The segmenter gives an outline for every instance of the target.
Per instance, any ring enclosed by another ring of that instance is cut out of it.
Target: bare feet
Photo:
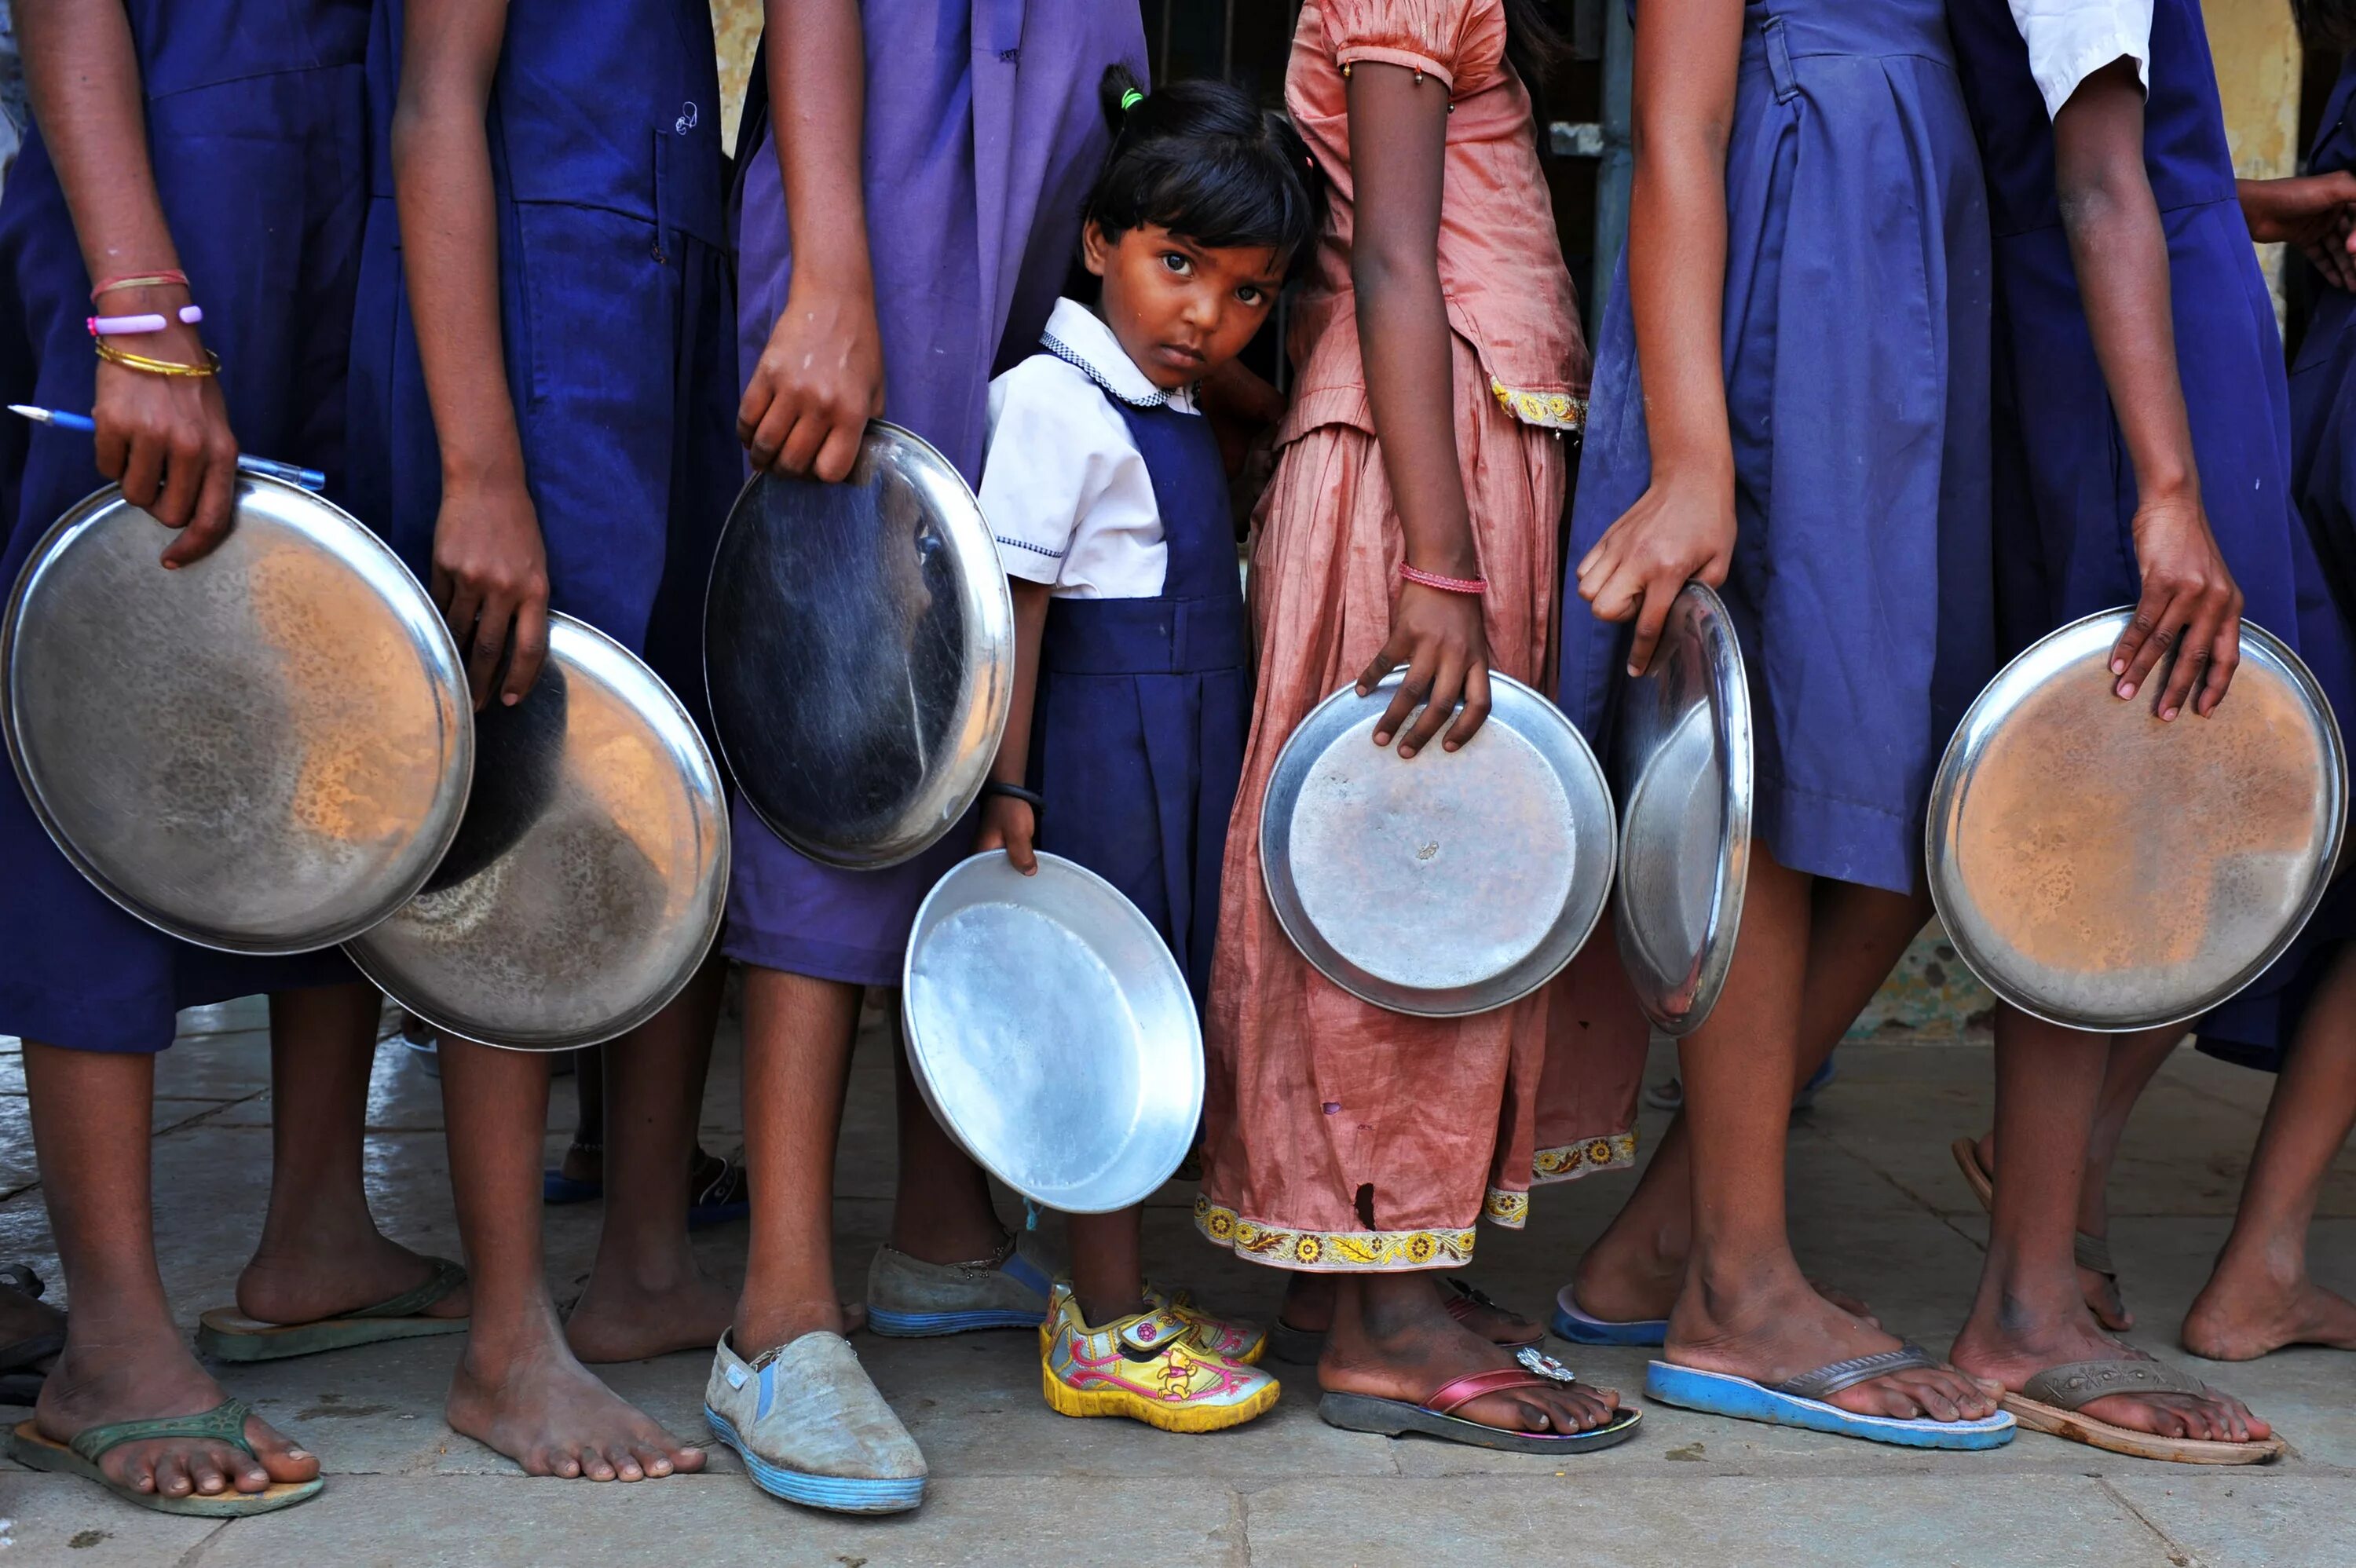
[[[1739,1376],[1772,1386],[1838,1361],[1899,1349],[1901,1341],[1834,1305],[1787,1264],[1747,1280],[1714,1282],[1696,1278],[1685,1288],[1671,1314],[1664,1359],[1675,1364]],[[1944,1422],[1976,1420],[1993,1415],[1998,1407],[1995,1394],[1962,1372],[1945,1368],[1918,1368],[1888,1373],[1826,1396],[1826,1402],[1854,1413]]]
[[[515,1460],[530,1475],[631,1481],[701,1469],[705,1456],[701,1449],[682,1442],[613,1392],[578,1361],[559,1339],[491,1367],[479,1364],[472,1342],[455,1372],[444,1414],[451,1427]]]
[[[2094,1360],[2149,1360],[2144,1353],[2102,1332],[2086,1311],[2043,1315],[2025,1307],[2008,1307],[1985,1315],[1977,1307],[1950,1351],[1954,1364],[1975,1376],[2018,1392],[2034,1374],[2055,1365]],[[2082,1410],[2088,1417],[2116,1426],[2163,1436],[2244,1443],[2271,1435],[2271,1427],[2233,1397],[2212,1390],[2208,1395],[2171,1392],[2108,1395],[2087,1403]]]
[[[620,1270],[594,1270],[565,1321],[565,1337],[575,1356],[584,1363],[595,1364],[645,1360],[680,1350],[709,1350],[730,1324],[736,1295],[696,1269],[691,1259],[685,1276],[656,1285],[619,1278]]]
[[[1467,1374],[1515,1367],[1513,1355],[1449,1316],[1434,1276],[1415,1275],[1372,1275],[1343,1282],[1333,1307],[1333,1321],[1316,1372],[1321,1389],[1421,1403],[1445,1384]],[[1505,1391],[1475,1399],[1453,1413],[1470,1421],[1504,1430],[1572,1434],[1608,1424],[1620,1404],[1617,1392],[1574,1383]]]
[[[2186,1315],[2179,1336],[2186,1350],[2208,1360],[2235,1361],[2254,1360],[2290,1345],[2319,1345],[2340,1349],[2356,1349],[2356,1304],[2316,1284],[2302,1269],[2286,1279],[2251,1269],[2229,1273],[2223,1259]]]
[[[273,1324],[308,1323],[384,1303],[428,1283],[434,1276],[436,1263],[386,1238],[366,1218],[339,1235],[322,1234],[306,1238],[299,1249],[259,1249],[240,1277],[235,1296],[239,1312],[249,1318]],[[420,1317],[462,1317],[469,1314],[470,1292],[463,1284],[422,1310]]]
[[[1281,1320],[1290,1328],[1312,1333],[1327,1333],[1333,1321],[1336,1281],[1330,1275],[1294,1274],[1279,1313]],[[1456,1319],[1474,1333],[1498,1345],[1511,1347],[1532,1343],[1544,1338],[1540,1325],[1493,1302],[1468,1300]]]
[[[108,1345],[102,1357],[91,1357],[70,1345],[48,1377],[35,1411],[38,1431],[62,1444],[92,1426],[129,1420],[200,1414],[229,1398],[176,1337]],[[253,1415],[243,1427],[252,1456],[224,1441],[195,1438],[155,1438],[123,1444],[102,1455],[98,1466],[112,1479],[138,1490],[176,1498],[262,1492],[273,1483],[305,1483],[319,1475],[318,1460]]]

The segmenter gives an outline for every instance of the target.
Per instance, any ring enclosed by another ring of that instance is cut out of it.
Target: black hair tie
[[[1042,794],[1025,787],[992,779],[983,783],[981,793],[984,796],[999,796],[1019,800],[1030,805],[1036,815],[1044,816],[1046,803]]]

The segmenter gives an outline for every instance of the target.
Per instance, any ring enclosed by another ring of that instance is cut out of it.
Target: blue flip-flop
[[[1665,1344],[1668,1325],[1667,1318],[1612,1321],[1596,1317],[1578,1307],[1570,1284],[1558,1290],[1550,1328],[1558,1338],[1581,1345],[1655,1347]]]
[[[1765,1385],[1752,1380],[1654,1360],[1648,1366],[1644,1393],[1652,1400],[1726,1417],[1784,1425],[1891,1445],[1922,1448],[1976,1450],[1995,1448],[2011,1441],[2018,1425],[2012,1413],[2003,1411],[1978,1420],[1946,1423],[1927,1419],[1903,1419],[1853,1413],[1826,1403],[1832,1394],[1890,1372],[1944,1365],[1920,1347],[1909,1343],[1899,1349],[1832,1363],[1778,1384]]]

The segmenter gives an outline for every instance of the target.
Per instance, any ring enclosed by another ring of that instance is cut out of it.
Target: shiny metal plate
[[[474,741],[465,672],[439,612],[395,555],[354,518],[316,495],[272,479],[241,476],[234,528],[210,556],[175,571],[158,566],[172,533],[109,485],[66,512],[31,552],[0,623],[0,718],[12,763],[36,814],[69,859],[111,900],[170,935],[227,952],[275,955],[329,946],[377,923],[415,893],[454,838],[466,804]]]
[[[1691,581],[1679,592],[1644,675],[1623,681],[1613,740],[1613,783],[1622,803],[1614,923],[1624,970],[1647,1017],[1664,1032],[1679,1037],[1701,1026],[1714,1007],[1734,955],[1747,876],[1752,792],[1752,741],[1749,695],[1740,643],[1721,600],[1707,586]]]
[[[726,805],[716,766],[690,718],[668,688],[622,646],[581,621],[552,614],[547,661],[530,695],[512,708],[493,704],[477,716],[474,792],[456,841],[425,889],[392,917],[346,945],[356,964],[390,996],[434,1026],[470,1040],[523,1050],[561,1050],[608,1040],[653,1017],[692,976],[717,935],[724,908],[729,845]]]
[[[1191,1147],[1205,1093],[1200,1024],[1182,971],[1151,923],[1108,881],[1073,862],[1043,851],[1033,878],[1016,872],[1000,850],[963,860],[937,884],[918,912],[904,965],[903,1014],[912,1073],[938,1122],[985,1168],[1034,1202],[1068,1213],[1108,1212],[1142,1201],[1175,1172]]]
[[[816,860],[853,869],[883,869],[922,853],[966,815],[985,780],[1006,720],[1012,682],[1012,605],[994,542],[972,492],[948,460],[912,432],[874,421],[849,480],[839,485],[775,475],[755,475],[740,495],[723,528],[711,578],[706,615],[706,674],[719,749],[746,803],[786,842]]]
[[[1312,965],[1353,994],[1391,1010],[1420,1016],[1462,1016],[1501,1007],[1541,987],[1573,957],[1601,913],[1612,884],[1614,853],[1611,794],[1586,741],[1552,703],[1523,683],[1492,672],[1492,716],[1471,741],[1451,754],[1435,744],[1408,762],[1371,738],[1402,677],[1395,673],[1365,699],[1345,686],[1306,715],[1278,756],[1259,823],[1264,875],[1271,902],[1284,931]]]
[[[2239,665],[2226,698],[2208,720],[2186,713],[2165,724],[2151,711],[2158,674],[2133,701],[2115,699],[2107,657],[2130,613],[2121,609],[2080,619],[2039,641],[2008,664],[1977,698],[1950,742],[1933,782],[1926,828],[1930,888],[1949,938],[1965,963],[2000,998],[2041,1019],[2095,1031],[2126,1031],[2187,1021],[2230,998],[2262,974],[2294,941],[2323,896],[2342,842],[2348,787],[2345,746],[2325,695],[2297,655],[2273,635],[2244,620]]]

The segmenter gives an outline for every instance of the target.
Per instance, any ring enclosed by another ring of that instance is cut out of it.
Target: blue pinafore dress
[[[329,497],[349,504],[345,386],[367,190],[369,131],[363,75],[369,0],[282,0],[265,8],[234,0],[106,0],[126,9],[141,74],[149,151],[161,205],[204,318],[202,335],[224,362],[219,384],[242,449],[324,470]],[[285,959],[239,957],[194,947],[156,932],[109,901],[54,848],[11,774],[0,780],[0,1031],[70,1049],[144,1052],[171,1044],[176,1009],[261,991],[294,989],[356,978],[338,950]],[[91,283],[51,158],[37,128],[28,133],[0,204],[0,399],[81,412],[92,405],[95,361],[85,327]],[[16,579],[35,544],[65,509],[102,485],[89,435],[0,420],[0,592]]]
[[[701,722],[705,708],[701,638],[703,593],[715,542],[742,470],[734,436],[734,296],[725,248],[726,160],[720,144],[716,49],[704,0],[512,0],[487,119],[497,200],[502,347],[530,494],[546,548],[552,608],[586,622],[642,656]],[[368,58],[372,110],[380,129],[352,351],[353,470],[357,509],[427,581],[441,498],[438,448],[406,291],[386,128],[399,83],[401,0],[378,0]]]
[[[1953,0],[1951,20],[1987,176],[1996,257],[1994,387],[1997,598],[2000,647],[2006,656],[2077,617],[2135,603],[2141,591],[2130,526],[2137,505],[2135,479],[2086,323],[2056,197],[2051,120],[2007,0]],[[2145,117],[2145,164],[2169,244],[2174,339],[2205,509],[2221,553],[2245,598],[2244,615],[2293,645],[2310,665],[2339,711],[2354,715],[2349,645],[2322,570],[2291,499],[2291,412],[2274,310],[2239,207],[2211,59],[2197,0],[2158,0],[2153,8]],[[2280,997],[2329,924],[2319,920],[2268,976],[2197,1028],[2205,1041],[2237,1037],[2270,1048],[2283,1021]]]
[[[1052,599],[1044,633],[1028,776],[1048,803],[1040,819],[1038,848],[1076,861],[1112,883],[1154,923],[1178,960],[1199,1010],[1206,1005],[1228,821],[1240,785],[1252,691],[1244,604],[1224,467],[1208,420],[1162,406],[1141,407],[1106,392],[1145,461],[1162,522],[1166,558],[1163,589],[1157,598]]]
[[[1754,824],[1781,864],[1815,875],[1907,892],[1922,877],[1921,822],[1930,777],[1952,729],[1994,667],[1989,610],[1987,439],[1988,226],[1981,173],[1940,0],[1756,0],[1746,6],[1737,95],[1725,171],[1729,224],[1722,338],[1738,534],[1724,597],[1745,656],[1754,710]],[[1651,483],[1651,457],[1623,253],[1604,311],[1565,568],[1559,703],[1606,752],[1629,629],[1598,621],[1575,592],[1577,564]]]

